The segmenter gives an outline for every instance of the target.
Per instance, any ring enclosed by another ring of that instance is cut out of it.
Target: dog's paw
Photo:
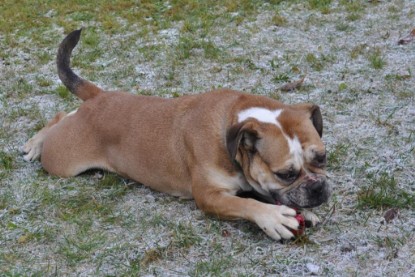
[[[312,212],[307,210],[302,210],[301,213],[303,216],[307,224],[312,225],[309,227],[313,227],[319,224],[320,222],[320,220],[318,216]]]
[[[295,210],[283,205],[278,205],[264,204],[263,209],[256,214],[255,222],[266,234],[275,240],[285,239],[289,239],[295,236],[289,229],[297,230],[299,226],[299,222],[295,218],[296,212]]]
[[[32,162],[40,158],[40,156],[42,148],[43,140],[40,136],[36,135],[35,136],[28,140],[26,144],[22,147],[22,151],[24,155],[23,159],[28,162]]]

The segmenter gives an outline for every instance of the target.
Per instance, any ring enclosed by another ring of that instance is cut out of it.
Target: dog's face
[[[280,109],[271,110],[263,108],[251,108],[241,111],[238,115],[238,123],[231,127],[227,135],[227,146],[231,158],[240,165],[249,184],[258,192],[266,196],[271,196],[277,203],[299,208],[309,208],[317,206],[327,201],[330,194],[330,187],[326,179],[325,167],[326,163],[326,154],[324,145],[321,140],[323,125],[319,107],[311,104],[291,105]]]

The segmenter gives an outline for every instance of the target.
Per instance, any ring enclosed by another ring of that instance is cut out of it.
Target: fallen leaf
[[[229,237],[231,235],[229,231],[225,229],[223,230],[222,231],[222,237]]]
[[[392,208],[388,210],[384,213],[384,215],[383,216],[386,222],[386,223],[390,223],[395,217],[399,215],[399,210],[396,208]]]
[[[356,249],[356,247],[350,243],[347,243],[345,244],[340,247],[340,251],[343,253],[355,251]]]
[[[400,39],[398,42],[399,45],[402,45],[407,44],[411,42],[415,39],[415,29],[413,29],[410,33],[410,34],[405,37]]]
[[[279,89],[282,91],[287,92],[292,91],[296,89],[300,88],[304,81],[305,77],[305,76],[299,80],[286,84]]]

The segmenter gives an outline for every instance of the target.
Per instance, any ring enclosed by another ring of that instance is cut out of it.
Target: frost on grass
[[[201,92],[220,87],[227,87],[257,94],[268,95],[288,103],[313,102],[319,104],[323,113],[325,127],[323,138],[327,145],[329,164],[329,175],[334,188],[333,198],[328,204],[315,210],[325,223],[318,228],[308,230],[308,241],[283,243],[272,242],[255,226],[247,222],[220,221],[202,214],[192,201],[182,201],[115,177],[95,178],[94,172],[66,180],[47,176],[38,163],[26,164],[19,154],[19,147],[59,110],[71,111],[81,103],[61,90],[55,69],[54,58],[57,46],[64,34],[59,22],[46,26],[41,30],[19,30],[0,38],[8,42],[0,50],[0,122],[2,126],[0,133],[1,152],[0,157],[0,273],[8,275],[24,274],[97,275],[231,275],[327,275],[410,276],[415,274],[414,237],[415,216],[413,207],[400,207],[398,216],[386,223],[383,216],[389,208],[378,202],[376,208],[359,205],[358,200],[362,193],[375,193],[370,184],[381,184],[382,176],[395,180],[400,193],[414,194],[414,162],[415,132],[414,77],[415,43],[397,44],[398,40],[414,29],[415,5],[412,1],[363,1],[357,6],[354,1],[332,1],[329,7],[312,8],[306,3],[263,4],[256,12],[249,14],[236,10],[210,21],[203,17],[165,23],[160,17],[157,27],[147,27],[114,17],[114,22],[123,25],[122,32],[110,31],[95,22],[69,22],[76,27],[91,26],[98,40],[93,47],[82,41],[75,51],[76,72],[108,89],[122,88],[135,93],[168,97]],[[279,90],[283,85],[299,80],[306,75],[301,87],[287,92]],[[37,36],[35,31],[42,32],[48,44]],[[275,22],[276,9],[284,21]],[[60,17],[56,8],[51,19]],[[149,23],[159,20],[155,17],[144,21]]]

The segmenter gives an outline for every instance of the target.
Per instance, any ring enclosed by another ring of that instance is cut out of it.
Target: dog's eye
[[[300,173],[296,171],[292,169],[288,171],[276,172],[275,175],[280,179],[287,182],[292,182],[296,180],[299,174]]]

